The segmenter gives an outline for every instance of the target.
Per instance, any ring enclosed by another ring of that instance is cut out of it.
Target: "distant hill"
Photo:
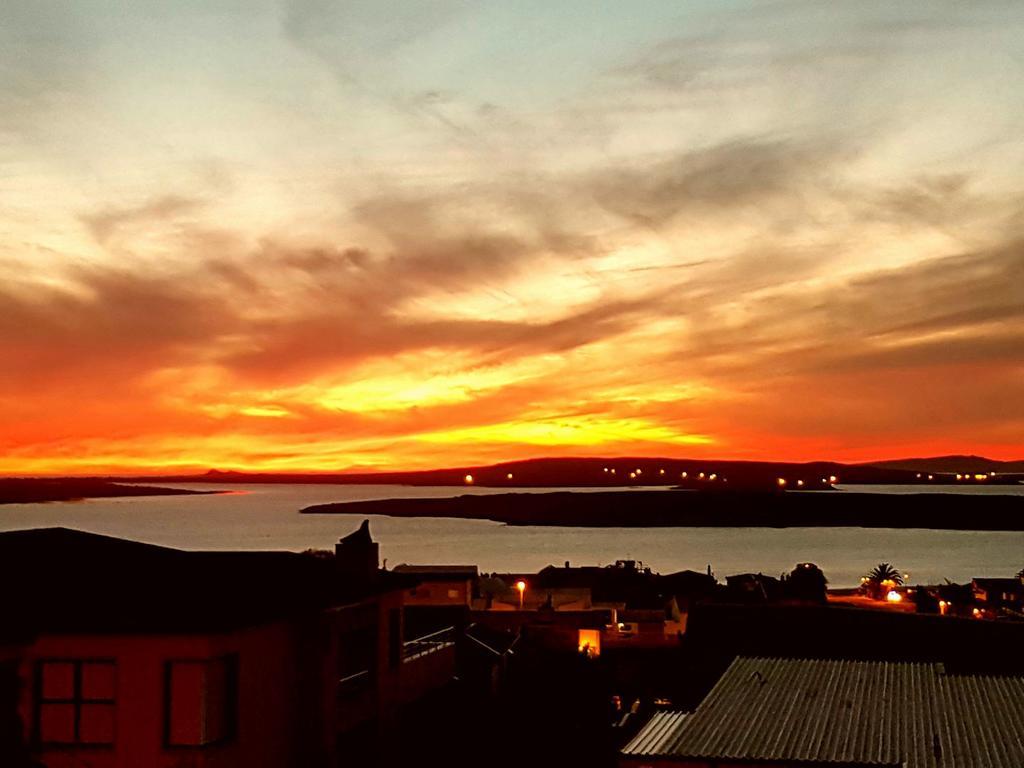
[[[872,463],[867,465],[884,469],[907,470],[916,472],[967,473],[986,473],[990,472],[1019,474],[1024,472],[1024,461],[999,461],[972,455],[950,455],[937,457],[911,458]]]
[[[955,472],[981,472],[981,469],[925,470],[914,467],[892,467],[879,464],[843,464],[835,462],[812,462],[806,463],[619,457],[615,458],[546,458],[422,471],[311,473],[251,473],[213,470],[201,475],[154,478],[131,478],[136,481],[229,483],[394,484],[419,486],[568,487],[677,486],[705,489],[775,489],[781,477],[787,490],[828,490],[835,484],[935,484],[956,483]],[[984,480],[990,484],[1017,481],[1005,476]],[[998,468],[990,471],[1006,473],[1008,469]]]

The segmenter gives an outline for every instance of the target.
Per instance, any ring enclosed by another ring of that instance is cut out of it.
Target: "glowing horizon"
[[[627,456],[851,462],[954,453],[1024,460],[1024,226],[1020,218],[1024,68],[1018,67],[1024,8],[1005,2],[650,2],[639,8],[587,1],[502,3],[277,0],[118,4],[89,0],[54,14],[38,3],[0,9],[0,463],[0,475],[252,471],[413,470],[476,465],[544,456]]]

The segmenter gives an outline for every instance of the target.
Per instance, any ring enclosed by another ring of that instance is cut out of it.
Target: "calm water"
[[[488,521],[371,516],[371,530],[390,566],[404,562],[478,564],[483,571],[534,571],[548,564],[607,564],[622,558],[638,559],[663,573],[685,568],[704,570],[709,563],[718,577],[752,570],[776,575],[802,561],[818,562],[834,586],[853,586],[874,563],[887,560],[911,575],[911,582],[965,581],[975,576],[1011,576],[1024,566],[1024,532],[980,532],[843,528],[663,528],[653,529],[615,528],[511,527]],[[332,548],[337,538],[356,528],[363,516],[297,514],[301,507],[324,502],[401,497],[442,497],[472,493],[501,493],[509,489],[387,486],[275,485],[234,486],[189,484],[174,487],[235,492],[213,496],[153,497],[91,500],[82,502],[0,506],[0,530],[58,525],[154,543],[193,549],[279,549]],[[1024,497],[1024,486],[969,489],[976,493],[1010,493]],[[862,490],[905,493],[908,489],[894,486],[860,486]],[[555,489],[517,489],[541,492]]]

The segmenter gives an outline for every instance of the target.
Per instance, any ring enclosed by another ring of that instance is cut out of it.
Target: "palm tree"
[[[904,583],[902,576],[898,570],[889,563],[879,563],[865,578],[864,585],[870,595],[878,599],[883,598],[892,586],[900,586]]]
[[[883,581],[891,581],[898,585],[903,585],[903,578],[899,571],[889,563],[884,562],[878,564],[868,575],[868,580],[879,583]]]

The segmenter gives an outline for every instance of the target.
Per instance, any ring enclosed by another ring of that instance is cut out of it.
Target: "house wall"
[[[133,768],[222,767],[243,765],[254,767],[291,765],[306,758],[308,746],[299,739],[298,719],[303,709],[294,697],[300,687],[295,661],[293,628],[281,623],[219,635],[169,636],[111,635],[43,635],[23,651],[20,671],[24,684],[20,710],[27,729],[33,730],[35,688],[32,683],[36,661],[51,659],[85,660],[106,658],[115,662],[115,743],[111,746],[50,747],[35,750],[48,768]],[[238,654],[238,708],[237,735],[224,744],[201,747],[167,747],[164,742],[166,699],[164,672],[166,661],[217,658],[229,654]]]
[[[470,606],[472,598],[472,581],[468,579],[451,579],[449,580],[425,580],[405,593],[405,604],[412,606],[438,606],[461,605]]]

